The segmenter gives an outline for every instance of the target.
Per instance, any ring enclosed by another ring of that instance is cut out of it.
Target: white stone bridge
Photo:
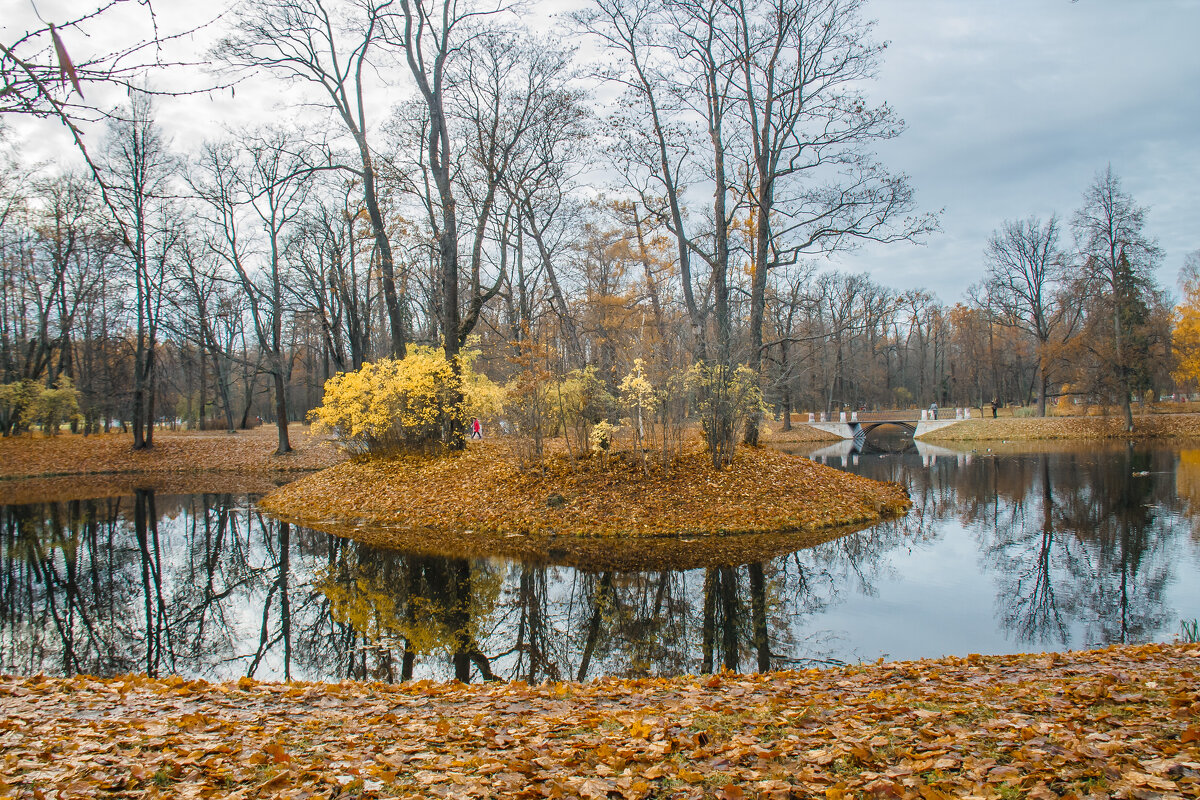
[[[939,419],[932,419],[928,410],[883,412],[840,412],[837,422],[829,420],[824,413],[817,415],[810,413],[806,425],[861,444],[869,432],[881,426],[894,426],[906,430],[916,439],[936,430],[970,419],[970,408],[943,409]]]

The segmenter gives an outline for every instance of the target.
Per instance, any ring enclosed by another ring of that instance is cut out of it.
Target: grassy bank
[[[307,426],[295,424],[288,430],[294,453],[276,457],[277,435],[275,428],[267,426],[233,433],[155,430],[153,447],[143,451],[132,451],[132,435],[115,433],[88,436],[64,434],[53,437],[24,435],[0,439],[0,479],[131,473],[174,474],[192,472],[282,473],[320,469],[345,459],[339,450],[323,438],[310,436]]]
[[[815,443],[835,441],[841,440],[837,435],[810,427],[806,424],[798,422],[793,424],[792,430],[783,430],[781,423],[769,423],[762,432],[761,439],[766,444],[782,444],[811,442]]]
[[[1143,415],[1134,417],[1135,430],[1132,434],[1125,430],[1124,421],[1120,416],[1096,417],[1029,417],[1017,418],[1011,417],[972,419],[929,433],[921,438],[927,441],[1026,441],[1060,439],[1094,440],[1103,439],[1167,439],[1200,438],[1200,413]]]
[[[699,447],[688,448],[667,471],[654,464],[643,465],[628,452],[578,461],[559,456],[548,457],[543,470],[521,469],[501,441],[475,442],[463,453],[434,458],[367,459],[344,463],[286,485],[261,500],[265,509],[293,521],[321,524],[333,521],[369,527],[374,544],[392,544],[391,535],[453,536],[462,533],[479,538],[591,536],[600,537],[648,537],[809,531],[871,522],[906,511],[910,504],[905,489],[827,468],[804,459],[765,448],[741,448],[732,466],[717,472]]]
[[[0,681],[0,796],[117,797],[364,797],[809,798],[1027,798],[1195,797],[1200,791],[1200,647],[1188,645],[1143,645],[1059,654],[956,658],[782,673],[542,684],[266,684],[249,680],[220,684],[178,679],[8,678]]]

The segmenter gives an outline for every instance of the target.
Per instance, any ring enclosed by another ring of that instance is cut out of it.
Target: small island
[[[614,402],[592,370],[580,371],[556,386],[532,381],[528,392],[506,391],[506,426],[515,432],[483,440],[479,417],[501,417],[493,400],[500,392],[465,359],[458,368],[438,350],[417,346],[402,360],[382,359],[326,383],[323,404],[311,413],[315,430],[329,433],[354,458],[287,485],[262,498],[261,508],[281,518],[380,545],[459,554],[469,552],[552,556],[570,538],[648,539],[709,537],[736,534],[806,533],[872,523],[907,511],[911,504],[905,488],[834,470],[799,457],[761,447],[735,447],[735,437],[763,406],[757,385],[748,374],[697,366],[688,376],[696,390],[693,418],[658,413],[666,407],[644,376],[640,359],[621,386],[622,408],[630,415],[615,425],[609,420]],[[556,420],[538,410],[553,396],[561,413]],[[740,397],[736,404],[714,398]]]
[[[904,488],[897,483],[883,483],[831,469],[802,458],[766,448],[740,448],[733,464],[715,471],[699,442],[686,447],[667,470],[654,462],[641,463],[629,450],[577,460],[565,454],[548,455],[540,469],[522,469],[502,441],[473,442],[465,451],[441,455],[356,459],[299,479],[265,496],[260,506],[279,517],[385,545],[412,545],[417,538],[451,548],[490,543],[500,551],[562,548],[567,537],[639,539],[668,537],[679,539],[736,534],[825,533],[836,527],[868,524],[903,513],[912,505]]]

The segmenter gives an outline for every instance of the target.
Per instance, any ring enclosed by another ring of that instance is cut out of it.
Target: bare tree
[[[869,106],[860,86],[875,76],[882,47],[869,38],[871,24],[862,18],[863,0],[725,0],[737,21],[744,96],[739,106],[753,146],[748,189],[756,220],[750,307],[750,364],[761,373],[763,354],[762,334],[768,271],[780,265],[795,262],[802,254],[827,253],[865,241],[894,242],[916,239],[935,229],[936,219],[930,215],[909,216],[914,206],[914,193],[905,175],[890,174],[872,158],[869,145],[899,135],[903,125],[889,106]],[[747,426],[745,439],[748,444],[758,443],[758,422]]]
[[[302,285],[292,286],[295,304],[315,314],[320,322],[327,359],[337,371],[354,370],[362,366],[371,349],[372,311],[376,297],[371,279],[370,244],[364,250],[363,243],[372,241],[373,237],[365,230],[360,236],[361,201],[354,199],[358,190],[353,182],[344,181],[321,195],[300,221],[299,234],[290,238],[289,254],[303,281]]]
[[[193,62],[174,60],[165,56],[172,44],[190,38],[213,21],[185,30],[168,33],[161,28],[151,0],[102,0],[95,8],[58,23],[43,19],[34,6],[40,25],[24,31],[10,42],[0,42],[0,114],[16,114],[57,120],[65,127],[100,189],[100,200],[119,221],[121,215],[108,191],[103,165],[94,160],[84,141],[86,123],[104,119],[120,121],[121,113],[107,111],[84,97],[85,85],[120,89],[130,96],[134,94],[169,97],[190,95],[225,87],[187,85],[179,80],[180,68],[198,66]],[[142,13],[145,27],[139,37],[108,52],[93,53],[80,46],[107,22],[135,4]],[[152,88],[146,81],[152,70],[157,76],[169,75],[172,82],[168,89]]]
[[[17,260],[23,266],[18,283],[24,288],[33,324],[22,351],[10,357],[17,375],[51,385],[60,373],[74,377],[71,341],[76,316],[82,304],[99,280],[104,258],[95,259],[95,243],[100,237],[95,225],[94,187],[83,176],[70,173],[35,182],[33,187],[34,215],[31,220],[35,236],[28,258]]]
[[[670,89],[669,65],[664,65],[661,43],[663,34],[662,7],[657,0],[596,0],[593,7],[576,14],[576,23],[600,40],[605,48],[622,59],[624,69],[604,69],[600,74],[626,88],[624,107],[610,118],[618,134],[618,165],[622,168],[626,184],[638,194],[641,203],[674,237],[684,303],[692,333],[692,344],[698,361],[707,361],[707,309],[703,295],[696,297],[690,238],[687,233],[685,191],[695,166],[692,156],[693,139],[676,118],[679,107]]]
[[[1136,307],[1154,290],[1153,271],[1162,255],[1157,243],[1144,232],[1146,212],[1121,186],[1121,182],[1110,166],[1098,174],[1084,194],[1084,204],[1073,216],[1072,223],[1079,252],[1084,261],[1084,277],[1100,290],[1108,302],[1111,331],[1111,358],[1104,360],[1110,366],[1128,432],[1133,430],[1131,401],[1138,356],[1129,345],[1130,329]]]
[[[454,79],[472,74],[468,53],[481,55],[477,65],[485,73],[509,59],[503,41],[481,27],[481,20],[502,10],[500,5],[479,5],[458,0],[399,0],[401,12],[396,18],[391,41],[403,51],[408,68],[416,86],[426,121],[423,160],[436,193],[436,203],[430,202],[431,211],[436,209],[437,271],[440,282],[437,307],[443,350],[456,373],[460,368],[458,357],[461,347],[477,323],[484,305],[499,292],[504,277],[499,275],[491,286],[485,286],[480,278],[479,237],[490,213],[499,175],[489,178],[473,221],[476,234],[470,264],[468,298],[460,297],[459,209],[454,174],[456,148],[452,147],[451,110],[454,90],[470,91],[470,87],[456,87]],[[514,132],[492,129],[477,140],[485,172],[495,172],[507,158],[505,142],[522,135],[521,117],[518,113]],[[465,447],[465,428],[457,417],[451,424],[450,439],[451,447]],[[504,76],[497,73],[489,87],[498,102],[502,98]],[[483,111],[483,118],[501,123],[500,109],[493,105],[491,112]],[[486,96],[481,96],[480,110],[487,109]],[[488,38],[496,47],[488,53]]]
[[[191,337],[201,354],[200,385],[201,399],[199,415],[200,427],[204,427],[205,409],[206,365],[211,363],[228,433],[234,431],[233,383],[234,369],[244,346],[245,298],[221,266],[221,260],[202,243],[201,234],[193,233],[182,243],[174,275],[172,301],[180,318],[178,324],[182,328],[191,330],[183,335]]]
[[[181,234],[178,218],[171,210],[172,190],[170,186],[176,167],[175,159],[168,150],[154,119],[151,98],[138,91],[131,95],[128,117],[110,122],[106,147],[101,164],[102,183],[109,198],[109,207],[121,231],[123,244],[130,258],[135,289],[136,327],[134,342],[133,408],[132,416],[134,449],[149,448],[153,443],[155,364],[159,325],[164,301],[162,289],[167,273],[168,261],[173,255]]]
[[[994,232],[989,240],[985,256],[988,271],[987,286],[989,306],[997,311],[1008,324],[1026,332],[1038,343],[1037,409],[1039,416],[1045,416],[1047,393],[1053,356],[1048,350],[1053,338],[1062,341],[1069,337],[1080,317],[1071,311],[1079,305],[1067,302],[1063,296],[1066,256],[1059,246],[1060,227],[1058,217],[1053,214],[1045,223],[1035,218],[1005,222],[1000,230]]]
[[[731,157],[731,140],[737,139],[734,114],[738,88],[735,56],[728,33],[735,25],[723,7],[689,0],[645,4],[639,0],[598,0],[593,10],[576,18],[622,58],[631,71],[618,73],[633,110],[620,120],[626,144],[632,145],[622,155],[629,183],[639,192],[643,206],[676,238],[685,302],[692,324],[695,355],[712,377],[703,390],[721,398],[728,394],[736,365],[731,298],[732,234],[739,201],[734,192],[735,161]],[[716,401],[704,429],[716,469],[733,459],[737,434],[730,404]],[[685,220],[686,176],[695,176],[712,187],[712,208]],[[686,119],[700,120],[704,136],[688,136]],[[711,317],[715,350],[710,351],[706,324]],[[692,258],[704,277],[696,274]]]
[[[285,283],[288,277],[284,256],[285,235],[300,214],[308,194],[312,174],[305,149],[281,129],[267,129],[261,132],[247,133],[236,141],[208,145],[203,156],[199,173],[191,183],[209,208],[213,234],[209,245],[234,274],[247,299],[250,321],[274,385],[275,411],[278,439],[277,456],[291,452],[288,430],[287,386],[292,366],[285,336]],[[261,238],[254,227],[262,228]]]
[[[510,286],[515,276],[521,313],[514,319],[514,330],[521,331],[521,322],[531,322],[529,278],[546,277],[550,299],[573,354],[581,366],[585,361],[579,332],[559,270],[564,251],[576,241],[579,204],[572,196],[576,174],[583,167],[589,121],[580,92],[569,84],[575,76],[570,64],[570,53],[543,39],[494,33],[487,36],[472,60],[485,79],[464,84],[458,115],[464,121],[473,158],[488,177],[484,185],[498,188],[507,204],[498,230],[501,276]],[[527,271],[523,260],[525,236],[532,241],[537,254],[537,268]],[[482,229],[477,222],[472,265],[472,286],[475,291]],[[506,261],[508,247],[516,247],[516,276],[512,275]]]
[[[378,188],[378,168],[372,144],[369,113],[373,106],[366,96],[376,69],[373,59],[383,52],[380,47],[395,0],[266,0],[242,6],[235,19],[234,32],[223,40],[215,51],[217,56],[238,69],[272,71],[292,83],[312,85],[353,140],[358,157],[356,165],[339,164],[357,176],[377,247],[382,286],[390,325],[392,355],[401,357],[405,354],[406,334],[402,304],[397,288],[393,250]]]
[[[488,239],[502,239],[514,232],[523,211],[532,216],[533,204],[512,199],[525,183],[526,195],[534,188],[528,184],[552,153],[562,155],[562,149],[554,146],[578,134],[582,110],[577,93],[570,89],[570,53],[547,42],[514,32],[486,29],[474,33],[455,61],[447,63],[448,122],[464,156],[457,165],[456,185],[465,206],[459,206],[459,216],[471,222],[470,253],[465,279],[468,294],[457,334],[461,343],[474,328],[485,305],[497,294],[504,279],[503,269],[495,269],[493,279],[483,278]],[[541,230],[534,224],[528,230],[538,242]],[[507,250],[502,247],[497,260],[503,265]]]

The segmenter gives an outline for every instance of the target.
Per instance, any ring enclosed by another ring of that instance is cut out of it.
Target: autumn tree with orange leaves
[[[1174,326],[1172,342],[1176,363],[1173,375],[1176,381],[1194,388],[1200,381],[1200,251],[1193,251],[1187,258],[1180,276],[1180,282],[1184,292],[1183,301],[1174,308]]]

